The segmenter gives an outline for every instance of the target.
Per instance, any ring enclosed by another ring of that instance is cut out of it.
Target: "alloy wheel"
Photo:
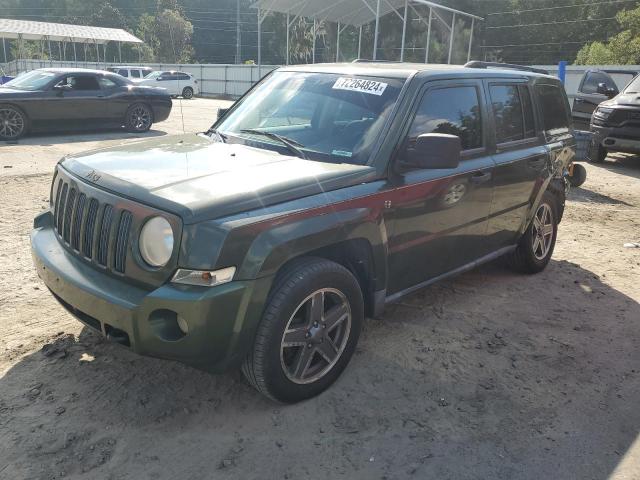
[[[534,256],[539,260],[543,260],[547,255],[552,246],[554,230],[553,217],[553,213],[550,206],[546,203],[542,203],[538,208],[534,217],[532,230],[533,240],[532,245]]]
[[[25,121],[23,115],[18,111],[12,108],[0,108],[0,138],[7,139],[12,139],[20,137],[24,131],[25,125]]]
[[[134,129],[139,131],[143,131],[149,128],[151,124],[151,115],[147,108],[143,106],[136,106],[130,113],[129,123]]]
[[[325,376],[339,360],[346,346],[351,329],[352,317],[350,305],[345,295],[337,289],[326,288],[315,291],[300,303],[289,320],[282,337],[280,351],[281,364],[284,374],[293,382],[299,384],[306,384],[314,382]]]

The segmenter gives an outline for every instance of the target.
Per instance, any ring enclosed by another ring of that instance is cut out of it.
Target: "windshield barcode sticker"
[[[335,89],[346,90],[367,93],[379,96],[383,94],[388,84],[386,83],[376,81],[341,77],[337,79],[332,88]]]

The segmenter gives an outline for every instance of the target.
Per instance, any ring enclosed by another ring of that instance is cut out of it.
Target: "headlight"
[[[172,254],[174,246],[174,240],[173,231],[170,224],[165,218],[157,216],[152,218],[145,223],[141,231],[139,239],[139,250],[142,257],[147,264],[154,267],[161,267],[167,264]]]
[[[178,269],[172,279],[172,282],[183,284],[210,287],[220,285],[232,281],[236,270],[236,267],[229,267],[215,271],[206,271],[183,269]]]
[[[606,120],[611,115],[614,110],[613,108],[599,107],[598,107],[594,113],[594,117],[595,116],[601,119]]]

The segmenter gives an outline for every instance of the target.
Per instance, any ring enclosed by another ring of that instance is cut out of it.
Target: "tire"
[[[535,214],[529,226],[521,238],[516,249],[511,254],[509,258],[509,262],[514,269],[523,273],[527,273],[531,274],[540,272],[545,269],[551,258],[555,245],[557,234],[558,216],[555,196],[551,192],[545,192],[539,205],[537,206]],[[547,229],[543,229],[544,235],[544,242],[542,243],[540,228],[535,226],[543,223],[542,227],[547,227]],[[543,217],[545,211],[549,217]]]
[[[154,117],[153,112],[149,106],[143,103],[136,103],[129,107],[125,115],[125,126],[127,131],[136,133],[147,132],[153,124]]]
[[[573,166],[572,175],[567,177],[567,178],[572,187],[579,187],[585,182],[587,177],[587,173],[585,167],[579,164],[574,163]]]
[[[606,149],[603,146],[599,145],[596,147],[594,147],[594,151],[595,150],[594,154],[590,156],[590,162],[593,163],[599,164],[604,162],[606,158],[608,153]]]
[[[12,105],[0,104],[0,140],[5,141],[12,141],[17,140],[27,133],[29,125],[29,120],[26,114],[19,108]]]
[[[182,91],[182,97],[185,99],[190,99],[193,97],[194,93],[193,88],[189,87],[185,87]]]
[[[355,350],[364,319],[364,309],[362,293],[358,282],[351,272],[337,263],[320,258],[308,257],[293,262],[277,279],[258,327],[253,347],[245,359],[242,370],[249,383],[260,392],[273,400],[284,403],[294,403],[316,396],[329,387],[340,375],[348,363]],[[291,345],[285,345],[285,332],[288,341]]]

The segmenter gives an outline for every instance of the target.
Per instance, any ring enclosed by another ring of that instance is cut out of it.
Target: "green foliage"
[[[640,64],[640,6],[634,9],[621,11],[615,16],[618,22],[622,31],[611,38],[607,44],[599,42],[593,42],[585,45],[578,53],[576,59],[576,64],[587,65]]]

